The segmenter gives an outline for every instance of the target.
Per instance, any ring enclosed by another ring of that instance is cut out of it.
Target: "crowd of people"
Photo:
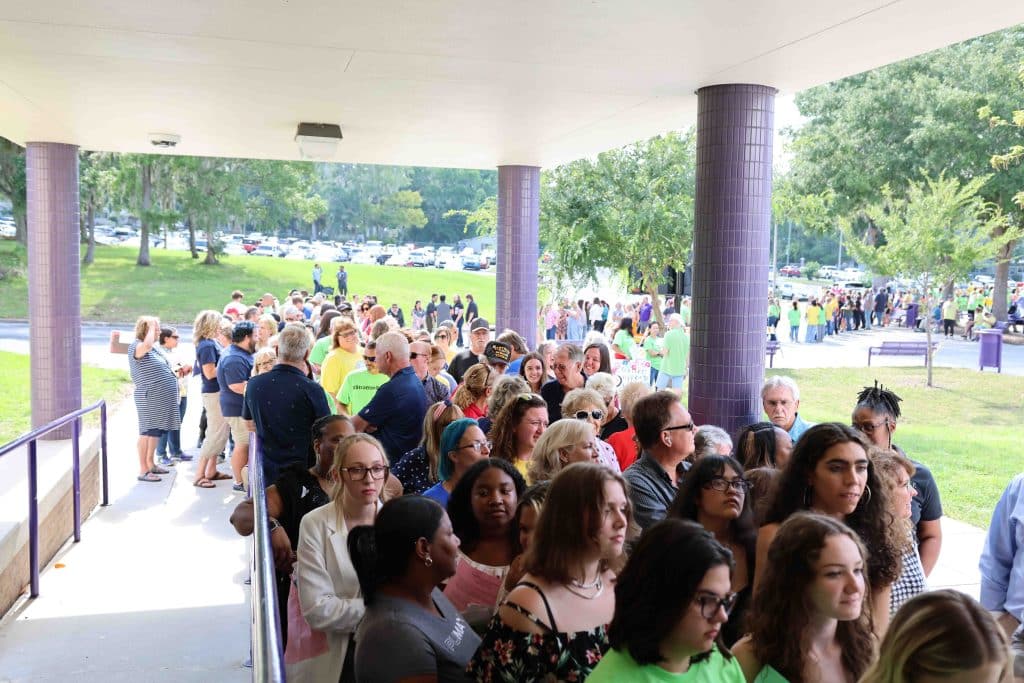
[[[837,421],[813,424],[799,416],[800,390],[788,376],[767,377],[760,395],[766,418],[730,434],[718,426],[696,425],[679,397],[688,354],[687,311],[671,311],[665,337],[647,302],[598,330],[599,299],[586,312],[590,335],[577,345],[554,324],[555,339],[531,352],[519,332],[499,331],[468,306],[455,315],[443,295],[424,308],[423,325],[407,325],[372,297],[330,303],[322,294],[288,297],[284,306],[268,294],[249,307],[239,291],[223,312],[201,311],[194,323],[195,364],[182,363],[175,330],[148,316],[139,319],[128,353],[139,417],[140,482],[157,481],[184,454],[179,437],[189,375],[198,375],[205,418],[194,483],[203,490],[223,479],[245,492],[249,438],[255,433],[261,448],[288,678],[295,681],[758,681],[1008,681],[1012,675],[1011,633],[1021,648],[1024,603],[1024,475],[1013,482],[997,508],[983,562],[982,604],[955,592],[926,590],[942,544],[940,491],[928,467],[892,440],[902,416],[899,396],[876,383],[836,408]],[[619,383],[613,369],[653,337],[663,363],[649,379]],[[240,535],[253,533],[253,503],[245,497],[229,519]],[[219,458],[230,459],[231,475],[217,470]]]

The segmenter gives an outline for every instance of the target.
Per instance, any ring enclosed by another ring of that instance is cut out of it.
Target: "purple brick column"
[[[759,392],[764,376],[769,259],[769,238],[772,186],[774,87],[749,84],[725,84],[698,89],[693,298],[689,410],[697,424],[715,424],[734,434],[739,428],[757,420],[761,413]]]
[[[38,427],[81,407],[81,358],[79,184],[78,147],[74,145],[42,142],[29,142],[26,148],[29,310],[30,321],[31,411],[33,427]],[[49,438],[71,438],[71,425],[64,429],[53,432]]]
[[[498,238],[496,258],[496,305],[495,328],[498,333],[508,327],[520,333],[531,349],[536,347],[536,330],[539,244],[539,190],[540,170],[538,166],[498,166]]]

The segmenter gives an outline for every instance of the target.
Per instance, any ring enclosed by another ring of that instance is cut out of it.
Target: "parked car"
[[[242,241],[242,245],[245,250],[251,254],[261,245],[261,241],[256,239],[250,238],[244,238]]]
[[[801,271],[800,267],[792,264],[787,264],[780,269],[780,274],[784,276],[791,277],[798,277],[801,275]]]
[[[423,250],[413,250],[409,255],[412,265],[416,267],[425,267],[434,265],[434,261],[433,257]]]
[[[414,265],[409,254],[401,253],[397,253],[387,256],[384,265],[393,266],[412,266]]]
[[[266,244],[260,244],[250,251],[250,255],[259,256],[284,257],[287,252],[283,249],[276,245]]]
[[[462,257],[462,270],[473,270],[477,271],[481,270],[481,260],[479,256],[475,254]]]

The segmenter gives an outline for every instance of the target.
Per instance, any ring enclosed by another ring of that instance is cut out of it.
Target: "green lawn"
[[[31,429],[30,382],[29,356],[10,352],[0,352],[0,444],[5,444]],[[130,377],[127,371],[101,369],[83,365],[83,405],[88,405],[102,398],[106,398],[109,404],[117,403],[130,386]],[[85,420],[87,424],[98,424],[98,417],[94,414]]]
[[[962,369],[935,368],[933,389],[927,388],[924,368],[891,368],[779,369],[767,372],[793,376],[801,390],[801,415],[811,421],[841,421],[848,424],[857,393],[876,379],[893,390],[903,399],[901,406],[903,415],[893,439],[911,457],[929,466],[936,477],[942,496],[945,514],[987,529],[995,504],[1009,480],[1024,469],[1024,460],[1020,455],[1022,444],[1021,417],[1024,406],[1024,378]]]
[[[132,322],[141,314],[155,314],[168,323],[190,323],[198,311],[207,308],[222,310],[234,289],[244,291],[248,303],[268,291],[282,298],[292,288],[312,289],[311,272],[313,262],[257,256],[224,256],[220,265],[208,266],[191,259],[188,252],[152,250],[152,267],[136,267],[137,248],[96,246],[96,261],[82,271],[82,318],[89,321]],[[473,293],[482,316],[493,321],[495,306],[495,281],[493,275],[433,269],[344,264],[349,273],[349,295],[374,293],[385,307],[397,302],[406,314],[407,323],[411,323],[409,313],[416,298],[428,300],[431,293],[446,293],[450,302],[456,294]],[[27,318],[27,279],[17,275],[0,279],[0,318]],[[23,258],[12,241],[0,242],[0,268]],[[322,263],[324,285],[334,286],[337,264]]]

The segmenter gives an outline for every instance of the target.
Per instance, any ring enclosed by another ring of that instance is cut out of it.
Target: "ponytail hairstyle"
[[[358,577],[365,604],[373,605],[378,587],[396,580],[406,573],[418,540],[422,538],[432,542],[445,514],[445,510],[436,502],[423,496],[404,496],[387,501],[380,509],[373,526],[365,525],[355,527],[349,532],[347,544],[350,557]]]

